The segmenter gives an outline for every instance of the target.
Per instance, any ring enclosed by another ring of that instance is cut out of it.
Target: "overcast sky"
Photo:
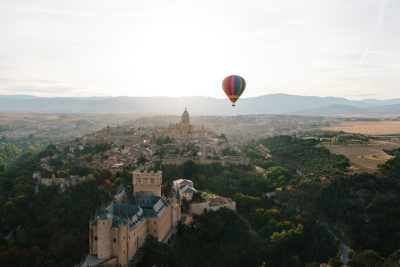
[[[48,0],[38,1],[0,0],[0,94],[28,94],[40,96],[190,96],[199,95],[224,98],[221,84],[225,76],[233,74],[241,75],[247,81],[247,88],[242,97],[251,97],[274,93],[283,93],[299,95],[334,96],[352,99],[374,98],[379,99],[400,98],[400,0],[394,0],[317,0],[313,1],[285,0],[277,1],[255,0],[250,1],[218,0],[183,1],[167,0],[134,0],[102,1],[76,0],[60,1]]]

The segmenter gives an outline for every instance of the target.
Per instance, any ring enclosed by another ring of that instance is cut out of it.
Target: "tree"
[[[98,176],[98,181],[101,185],[102,184],[112,176],[112,172],[109,170],[105,169],[101,171]]]
[[[170,256],[169,256],[171,253],[169,248],[166,244],[158,242],[158,240],[152,235],[148,235],[146,238],[145,242],[141,248],[139,250],[143,255],[142,261],[142,266],[158,266],[156,267],[163,266],[169,266],[168,260]]]
[[[95,148],[95,152],[98,153],[107,151],[111,149],[112,147],[110,143],[106,142],[98,142],[97,144],[96,142]]]

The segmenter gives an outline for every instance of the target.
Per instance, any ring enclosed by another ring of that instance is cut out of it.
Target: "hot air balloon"
[[[238,99],[244,91],[246,86],[246,84],[245,80],[241,77],[237,75],[230,75],[225,78],[222,83],[222,86],[225,93],[232,103],[232,106],[235,106],[235,104]]]

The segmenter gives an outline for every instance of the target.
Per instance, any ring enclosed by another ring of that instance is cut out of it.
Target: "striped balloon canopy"
[[[225,93],[232,103],[232,107],[233,105],[234,107],[236,102],[244,91],[246,87],[246,82],[241,76],[235,75],[230,75],[224,79],[222,83],[222,87]]]

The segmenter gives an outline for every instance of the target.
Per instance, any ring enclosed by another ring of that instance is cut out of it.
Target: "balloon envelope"
[[[225,93],[232,103],[233,105],[231,106],[235,106],[235,103],[244,91],[246,86],[246,83],[244,79],[240,76],[236,75],[230,75],[223,80],[222,85],[223,89]]]

